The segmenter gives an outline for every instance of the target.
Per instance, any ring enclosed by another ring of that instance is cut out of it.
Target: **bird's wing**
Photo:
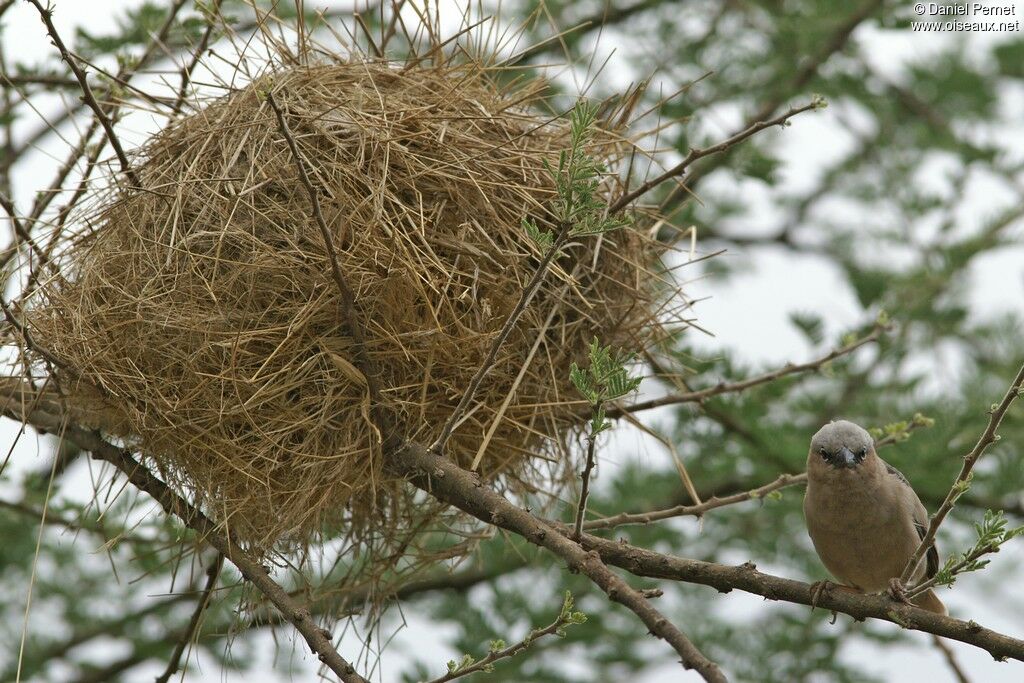
[[[939,559],[937,549],[934,542],[926,553],[926,579],[930,579],[935,576],[939,568]],[[914,525],[920,539],[923,540],[927,532],[927,526],[919,522],[915,519]]]
[[[898,469],[885,462],[886,471],[895,477],[909,489],[915,500],[916,504],[913,519],[914,525],[920,539],[924,539],[927,532],[928,522],[927,512],[916,493],[912,488],[908,479]],[[939,559],[937,549],[933,542],[926,555],[926,579],[933,578],[939,569]]]
[[[904,474],[887,462],[883,461],[886,469],[889,474],[894,476],[901,482],[905,485],[909,487],[911,486],[909,481]]]

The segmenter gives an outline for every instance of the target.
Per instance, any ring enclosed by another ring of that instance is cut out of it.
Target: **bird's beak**
[[[844,446],[843,446],[837,454],[835,459],[836,465],[840,467],[853,468],[857,465],[857,459],[855,455],[851,450]]]

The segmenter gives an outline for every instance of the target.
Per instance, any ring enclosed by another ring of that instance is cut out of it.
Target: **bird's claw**
[[[811,584],[811,603],[812,611],[817,607],[822,593],[831,591],[835,584],[827,579],[825,580],[817,581]]]
[[[835,583],[826,579],[811,584],[811,603],[812,611],[816,608],[822,594],[830,592],[834,589],[847,590],[856,590],[843,585]],[[837,610],[831,610],[832,617],[829,624],[835,624],[838,614]]]
[[[890,598],[895,601],[906,604],[910,604],[905,587],[902,581],[899,577],[894,577],[889,580],[889,587],[887,592]]]

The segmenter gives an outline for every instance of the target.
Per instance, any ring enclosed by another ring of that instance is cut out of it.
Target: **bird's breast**
[[[852,477],[841,485],[834,482],[823,486],[811,479],[809,483],[804,505],[808,531],[816,550],[828,570],[841,581],[869,592],[881,590],[887,587],[889,578],[900,574],[917,543],[916,533],[895,499],[885,495],[884,486],[866,486]]]

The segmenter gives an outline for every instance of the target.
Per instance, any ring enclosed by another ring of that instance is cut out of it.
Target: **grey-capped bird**
[[[817,552],[826,568],[844,586],[867,593],[888,590],[898,597],[903,589],[897,580],[926,532],[929,520],[927,511],[905,476],[877,455],[872,437],[861,427],[851,422],[840,420],[825,425],[812,438],[807,463],[808,481],[804,509],[808,531]],[[912,583],[935,575],[940,564],[934,544],[912,578]],[[946,608],[933,591],[929,590],[912,600],[916,606],[944,615]]]

